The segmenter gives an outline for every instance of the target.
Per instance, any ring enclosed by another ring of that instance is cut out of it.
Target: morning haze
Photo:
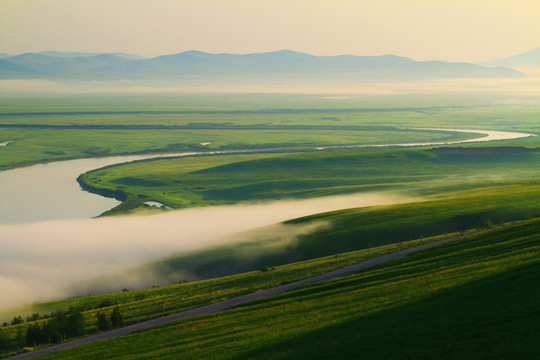
[[[343,54],[370,55],[394,54],[420,60],[434,60],[478,62],[521,53],[540,45],[540,27],[536,16],[540,10],[538,2],[525,0],[511,2],[490,0],[474,1],[430,1],[426,0],[400,1],[312,1],[304,0],[282,1],[209,0],[197,1],[153,1],[107,0],[85,1],[53,0],[47,2],[27,0],[5,0],[0,3],[0,52],[11,54],[56,50],[105,53],[121,51],[151,57],[191,50],[198,50],[213,53],[246,53],[265,52],[288,49],[319,55],[339,55]]]
[[[537,1],[465,1],[158,0],[0,0],[0,331],[0,358],[109,359],[256,359],[538,358],[540,226],[540,6]]]

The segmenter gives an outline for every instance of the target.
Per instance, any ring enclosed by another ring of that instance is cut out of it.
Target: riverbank
[[[469,137],[462,139],[463,135],[455,136],[457,142],[432,142],[428,141],[420,142],[412,142],[404,144],[391,143],[371,144],[326,144],[314,142],[310,144],[286,143],[280,144],[276,143],[246,144],[239,145],[223,144],[210,149],[208,145],[196,144],[171,144],[148,150],[128,151],[119,151],[119,149],[100,146],[88,148],[80,155],[72,156],[57,149],[45,151],[46,157],[41,159],[29,159],[17,160],[11,159],[9,163],[0,164],[0,172],[7,170],[60,161],[66,161],[79,159],[104,158],[115,156],[122,156],[164,154],[183,152],[206,153],[206,152],[253,151],[269,152],[274,151],[312,151],[313,149],[359,147],[415,146],[438,145],[447,145],[451,143],[458,143],[465,140],[473,140],[478,138],[470,139]],[[395,131],[406,132],[405,128],[392,127],[364,127],[352,127],[352,129],[365,131],[369,128],[371,133],[378,131],[388,131],[392,129]],[[41,128],[42,125],[36,125],[36,131],[52,131],[48,127]],[[76,127],[79,131],[106,131],[104,130],[95,130]],[[255,126],[258,135],[264,128]],[[472,130],[468,133],[482,133],[482,131]],[[311,128],[319,131],[323,129],[316,126]],[[243,127],[234,127],[235,133]],[[452,129],[439,129],[438,131],[452,131]],[[42,151],[47,148],[40,146],[37,150]],[[337,137],[346,136],[342,131]],[[426,128],[421,130],[428,132],[433,130]],[[288,126],[295,130],[300,130],[294,126]],[[347,130],[347,126],[336,129]],[[104,126],[109,131],[112,126]],[[69,146],[81,146],[77,143]],[[88,136],[95,138],[96,134]],[[367,136],[365,134],[356,136]],[[123,126],[117,129],[122,130]],[[72,129],[68,125],[67,129]],[[58,129],[54,131],[62,131]]]
[[[187,157],[203,157],[217,155],[297,152],[302,153],[316,152],[320,155],[321,151],[313,147],[305,148],[242,149],[221,151],[215,151],[208,149],[198,152],[157,153],[148,151],[143,153],[102,157],[90,157],[82,159],[47,161],[43,161],[43,165],[16,167],[8,171],[0,171],[0,194],[3,200],[0,204],[0,223],[16,223],[69,218],[89,218],[98,216],[120,205],[116,199],[127,199],[129,192],[122,188],[111,191],[103,191],[92,183],[76,181],[79,176],[95,169],[102,169],[108,166],[117,166],[133,161],[151,161],[156,158],[180,156]],[[184,203],[173,203],[163,198],[139,198],[135,197],[131,209],[147,201],[156,201],[173,208],[187,207]],[[445,129],[446,132],[455,130],[480,132],[485,134],[490,131],[459,129]],[[513,136],[533,136],[533,134],[509,133],[509,139]],[[474,141],[484,141],[490,137],[484,136]],[[397,144],[380,144],[387,147],[391,148]],[[328,149],[328,155],[340,149]],[[28,208],[25,204],[33,204],[32,208]],[[86,191],[81,192],[81,184]],[[357,191],[367,191],[359,187]],[[357,145],[358,149],[367,146]],[[321,195],[333,195],[328,193]],[[356,190],[351,187],[350,191]]]

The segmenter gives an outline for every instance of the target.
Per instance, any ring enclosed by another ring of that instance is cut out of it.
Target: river
[[[37,165],[0,172],[0,224],[19,223],[28,223],[56,219],[70,219],[95,217],[117,205],[117,200],[100,196],[83,191],[75,180],[82,173],[109,165],[158,157],[187,156],[196,154],[195,152],[183,153],[119,156],[60,161]],[[512,139],[530,136],[533,134],[484,130],[428,128],[409,128],[413,130],[432,130],[477,133],[483,136],[469,140],[430,143],[388,144],[369,145],[339,146],[340,148],[361,147],[416,146],[430,146]],[[320,150],[327,148],[339,148],[338,147],[319,147]],[[223,151],[208,153],[229,153]]]

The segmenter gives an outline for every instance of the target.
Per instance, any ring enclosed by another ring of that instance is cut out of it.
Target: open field
[[[73,1],[13,0],[0,0],[0,359],[100,360],[171,359],[414,360],[540,360],[540,1],[343,1],[238,1],[198,0]]]
[[[535,95],[512,95],[478,92],[430,93],[382,94],[343,94],[259,93],[250,92],[246,93],[168,92],[147,93],[121,92],[108,93],[90,92],[72,93],[36,92],[26,91],[20,92],[8,92],[3,94],[0,100],[0,113],[55,112],[140,111],[144,112],[155,111],[255,111],[263,109],[335,109],[341,111],[346,109],[419,108],[432,108],[440,107],[450,109],[457,109],[483,107],[503,108],[508,107],[520,109],[533,106],[540,106],[540,102]]]
[[[86,173],[79,178],[84,185],[97,191],[121,192],[129,199],[132,207],[149,200],[160,202],[174,208],[289,198],[304,198],[366,191],[399,190],[411,195],[440,193],[497,182],[528,179],[537,179],[540,174],[536,168],[540,155],[536,148],[514,147],[485,147],[467,148],[456,147],[438,149],[342,150],[289,154],[256,154],[152,160],[111,167]]]
[[[57,359],[108,358],[136,359],[151,356],[158,359],[181,358],[200,359],[289,358],[301,357],[318,358],[338,357],[393,358],[491,358],[534,358],[539,355],[536,341],[537,307],[540,247],[537,240],[540,224],[539,220],[530,220],[412,255],[359,273],[313,285],[217,314],[183,320],[116,339],[91,344],[44,357]]]
[[[132,153],[214,149],[277,148],[294,148],[354,144],[370,144],[436,141],[468,138],[468,134],[453,134],[437,132],[400,131],[399,127],[438,127],[516,130],[540,133],[538,122],[539,109],[537,100],[529,97],[512,98],[481,95],[475,96],[455,95],[347,96],[240,94],[117,94],[111,97],[100,94],[76,95],[5,96],[0,101],[0,143],[14,141],[0,150],[0,170],[44,161]],[[538,139],[521,140],[525,146],[537,146]],[[27,126],[63,126],[66,128],[33,128]]]
[[[477,136],[472,134],[401,130],[392,128],[378,129],[357,128],[344,130],[334,127],[330,129],[305,127],[299,129],[245,128],[232,130],[209,127],[205,129],[198,129],[195,127],[178,130],[172,129],[143,129],[137,130],[121,128],[117,129],[24,129],[0,128],[1,140],[12,141],[8,146],[0,148],[0,169],[46,161],[87,157],[108,156],[118,154],[194,151],[203,152],[211,150],[251,149],[276,150],[291,148],[301,150],[307,148],[312,150],[317,146],[365,144],[377,144],[389,142],[417,142],[444,141],[465,139]]]

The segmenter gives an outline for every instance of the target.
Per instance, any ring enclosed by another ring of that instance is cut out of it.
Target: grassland
[[[266,267],[259,270],[223,277],[194,282],[186,282],[182,281],[177,285],[154,287],[148,289],[127,291],[93,296],[75,297],[53,302],[39,303],[1,311],[2,321],[9,322],[14,316],[19,315],[25,318],[37,313],[45,316],[61,310],[76,308],[82,310],[87,326],[87,332],[92,333],[96,331],[97,313],[104,311],[109,314],[114,306],[118,306],[124,318],[125,324],[132,324],[162,316],[163,314],[187,310],[223,300],[311,277],[367,259],[438,240],[445,237],[432,237],[359,251],[350,252],[276,267]],[[22,324],[10,326],[5,326],[0,329],[1,334],[9,339],[11,348],[16,347],[18,333],[25,333],[29,325],[36,323],[35,321],[29,321]],[[45,323],[46,319],[37,320],[38,324]]]
[[[0,149],[0,169],[46,161],[77,158],[106,156],[122,154],[195,151],[203,153],[210,150],[255,149],[267,150],[289,148],[302,150],[307,147],[312,149],[317,146],[365,144],[379,144],[388,141],[396,142],[443,141],[475,137],[471,134],[451,134],[439,132],[404,131],[396,129],[378,129],[368,130],[361,128],[354,130],[341,130],[335,127],[328,130],[307,127],[289,130],[285,127],[277,129],[267,128],[246,128],[230,130],[210,127],[204,129],[188,128],[179,130],[173,129],[91,129],[54,129],[50,128],[38,129],[12,128],[0,130],[0,141],[13,141],[9,145]]]
[[[421,203],[386,208],[351,210],[307,219],[327,221],[330,225],[327,229],[303,236],[290,243],[277,247],[270,241],[259,239],[233,246],[205,250],[195,254],[182,254],[152,265],[152,270],[166,277],[178,272],[188,272],[188,279],[206,278],[256,269],[262,266],[271,266],[422,237],[526,218],[540,213],[537,163],[540,155],[537,137],[491,144],[471,144],[436,149],[357,149],[287,153],[234,154],[144,161],[92,171],[81,176],[80,181],[86,188],[124,200],[124,204],[113,210],[109,214],[139,211],[145,201],[154,201],[176,208],[292,198],[296,199],[374,191],[391,191],[420,198]],[[462,114],[487,120],[489,116],[500,116],[497,125],[515,130],[509,119],[511,112],[506,109],[467,109],[426,111],[429,116],[449,116],[443,120],[451,122],[449,113],[459,118]],[[383,132],[381,127],[374,127],[381,140],[402,140],[405,135],[420,136],[411,132]],[[525,109],[516,116],[531,120],[535,110]],[[382,122],[404,114],[401,110],[384,115]],[[278,138],[277,132],[253,130],[265,136]],[[280,129],[287,134],[280,137],[283,141],[300,134]],[[327,134],[327,140],[346,132],[337,130]],[[306,114],[295,114],[300,124]],[[308,139],[310,131],[300,130]],[[418,125],[416,117],[409,123]],[[362,131],[339,138],[345,139]],[[262,114],[248,114],[254,118]],[[258,141],[253,135],[251,142]]]
[[[465,150],[461,148],[396,150],[339,150],[319,152],[287,154],[254,154],[155,160],[139,162],[92,171],[81,176],[81,181],[89,188],[121,193],[130,198],[135,206],[147,200],[157,201],[174,208],[289,198],[304,198],[378,190],[401,190],[414,195],[449,191],[452,185],[456,188],[474,186],[473,183],[492,182],[507,180],[537,179],[540,174],[536,168],[540,154],[536,148],[512,147],[490,147]]]
[[[540,355],[537,343],[538,305],[538,281],[540,277],[539,244],[540,221],[535,219],[505,227],[489,233],[461,240],[351,275],[317,284],[232,309],[222,313],[183,320],[137,333],[68,350],[44,357],[52,359],[139,359],[151,357],[157,359],[220,359],[361,358],[376,359],[430,358],[445,359],[510,358],[533,359]]]
[[[405,126],[486,128],[540,132],[537,120],[539,112],[538,104],[532,99],[497,99],[501,102],[495,105],[495,99],[486,97],[444,96],[435,97],[414,95],[400,96],[357,96],[347,97],[302,95],[204,94],[114,95],[44,95],[38,96],[7,96],[0,99],[0,142],[15,141],[8,146],[0,148],[0,170],[45,161],[116,154],[191,150],[293,147],[432,141],[466,138],[471,135],[430,132],[401,131],[396,128]],[[64,126],[69,128],[28,128],[23,125],[40,126]],[[125,126],[120,128],[92,129],[92,126]],[[535,146],[539,143],[532,139],[522,142],[527,146]],[[176,127],[176,129],[159,129],[160,125]]]
[[[145,161],[93,171],[82,177],[94,186],[127,193],[134,205],[150,199],[175,207],[234,203],[243,201],[309,197],[375,191],[397,192],[415,197],[416,202],[396,205],[343,210],[285,222],[287,227],[272,235],[253,235],[252,239],[239,243],[186,254],[178,254],[150,266],[151,270],[165,279],[177,273],[189,279],[210,278],[271,266],[420,238],[523,219],[540,215],[540,191],[537,164],[540,159],[536,148],[516,147],[457,147],[431,149],[339,150],[329,152],[294,154],[251,154]],[[308,225],[314,223],[326,224],[318,230],[296,237],[286,236],[294,232],[294,225]]]
[[[415,108],[432,109],[436,108],[459,109],[495,107],[500,108],[510,107],[520,109],[540,105],[537,96],[522,96],[488,93],[484,94],[478,93],[398,94],[371,95],[367,94],[313,94],[241,93],[175,92],[145,93],[125,92],[101,93],[97,92],[61,93],[38,91],[34,93],[28,91],[20,92],[3,93],[0,102],[0,113],[54,112],[77,111],[83,112],[98,111],[164,111],[168,110],[183,111],[189,110],[226,111],[273,109],[293,109],[301,107],[307,109],[364,109]]]

